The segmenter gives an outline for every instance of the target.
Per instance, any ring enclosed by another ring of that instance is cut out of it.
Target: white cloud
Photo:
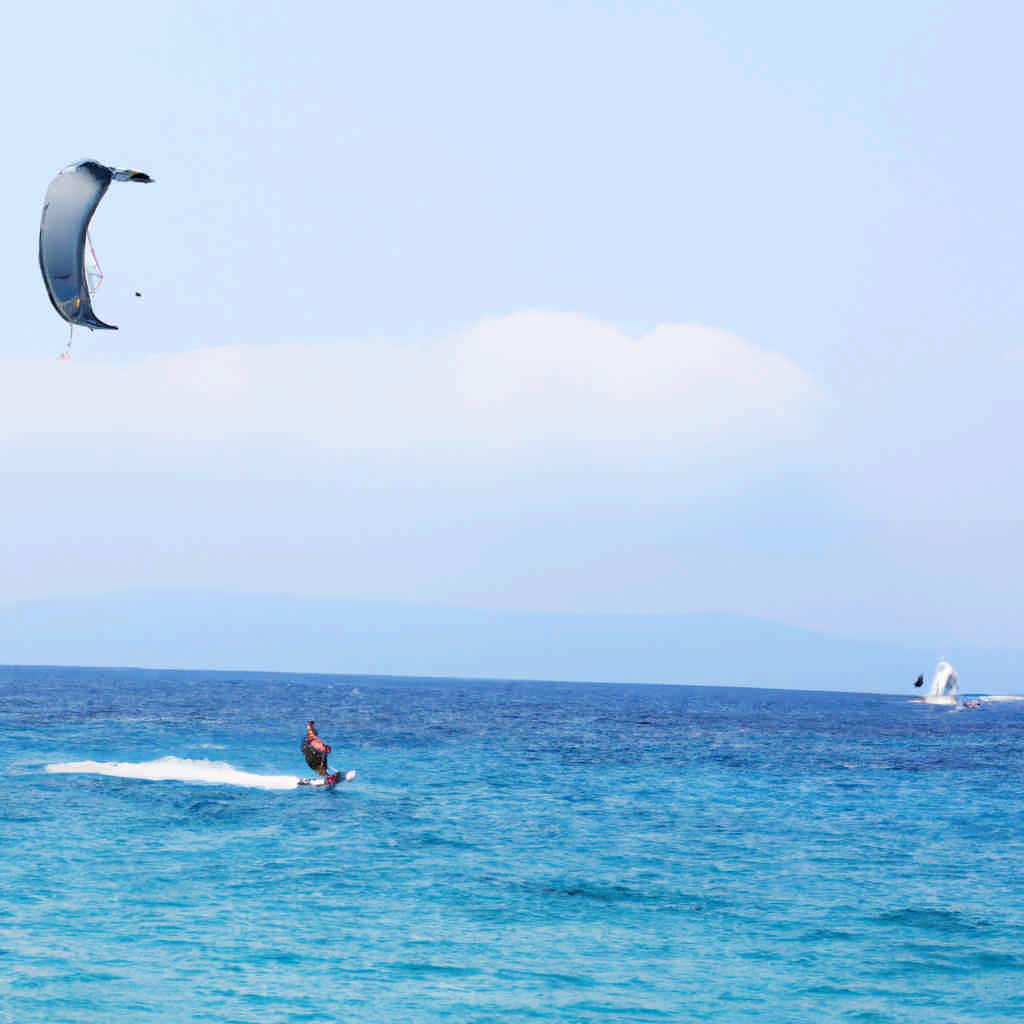
[[[150,357],[134,362],[90,362],[86,336],[72,361],[0,362],[0,470],[214,473],[273,477],[312,473],[331,477],[371,463],[379,471],[445,477],[469,472],[490,477],[529,472],[531,467],[568,470],[678,469],[724,458],[743,458],[809,437],[820,400],[810,376],[790,361],[721,330],[695,325],[666,325],[635,339],[606,324],[571,314],[526,313],[485,321],[458,335],[419,344],[370,341],[225,347]]]

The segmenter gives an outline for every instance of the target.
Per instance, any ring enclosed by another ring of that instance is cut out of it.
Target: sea
[[[240,1022],[618,1022],[1020,1022],[1024,1011],[1024,701],[984,696],[977,711],[916,703],[907,695],[706,687],[81,668],[0,668],[0,1023],[9,1024]],[[311,717],[332,749],[331,766],[358,774],[333,790],[297,786],[309,774],[299,747]]]

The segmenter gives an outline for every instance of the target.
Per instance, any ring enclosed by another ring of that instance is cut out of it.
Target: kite
[[[113,180],[149,183],[154,180],[145,172],[108,167],[93,160],[85,160],[65,168],[53,179],[46,192],[39,232],[39,260],[41,272],[50,301],[60,316],[72,326],[85,326],[92,330],[117,330],[116,326],[105,323],[97,317],[92,308],[92,297],[103,278],[89,235],[89,224],[100,202]]]

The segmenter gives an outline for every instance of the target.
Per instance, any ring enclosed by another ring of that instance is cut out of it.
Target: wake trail
[[[267,790],[284,790],[297,788],[300,780],[298,776],[286,775],[263,775],[242,771],[226,763],[202,759],[196,760],[168,756],[151,761],[138,763],[85,761],[49,764],[44,767],[49,774],[92,774],[131,779],[228,785]]]

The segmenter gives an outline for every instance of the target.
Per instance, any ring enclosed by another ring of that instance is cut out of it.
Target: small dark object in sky
[[[914,684],[915,687],[919,687],[923,686],[924,680],[923,676],[920,674]]]

